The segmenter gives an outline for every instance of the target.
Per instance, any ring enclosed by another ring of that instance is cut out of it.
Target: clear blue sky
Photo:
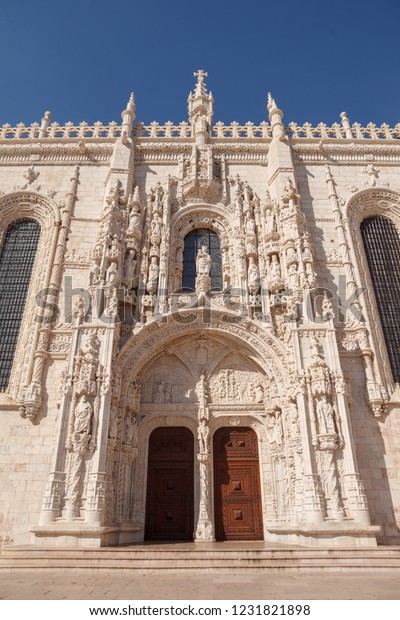
[[[52,112],[54,121],[119,121],[131,89],[135,91],[138,121],[178,122],[187,119],[187,96],[194,84],[193,72],[200,67],[208,71],[207,86],[212,90],[215,101],[215,121],[259,122],[266,118],[266,94],[269,89],[285,114],[285,121],[336,122],[344,109],[352,121],[396,124],[400,119],[400,0],[240,0],[147,0],[79,0],[58,1],[52,0],[4,0],[1,13],[0,60],[1,73],[0,124],[39,121],[46,109]]]

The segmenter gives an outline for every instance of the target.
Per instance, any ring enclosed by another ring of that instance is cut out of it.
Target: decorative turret
[[[135,118],[135,114],[136,108],[134,98],[134,93],[132,92],[126,108],[121,114],[122,120],[121,137],[124,144],[130,136],[132,131],[132,125]]]
[[[285,136],[285,131],[284,126],[282,122],[283,117],[283,113],[277,106],[275,101],[272,96],[270,92],[268,94],[267,110],[268,109],[269,120],[271,124],[273,138],[276,138],[282,140]]]
[[[211,92],[207,93],[206,85],[203,78],[208,77],[208,73],[200,69],[193,75],[198,78],[194,92],[190,92],[188,99],[188,110],[189,120],[191,124],[192,134],[195,138],[198,145],[207,144],[213,117],[213,98]]]

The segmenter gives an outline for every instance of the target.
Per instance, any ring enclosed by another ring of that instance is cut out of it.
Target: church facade
[[[0,128],[0,292],[1,298],[0,437],[0,526],[2,543],[91,547],[157,541],[263,540],[291,545],[374,546],[400,543],[400,282],[400,127],[351,124],[345,112],[334,126],[283,124],[283,113],[269,94],[267,119],[259,125],[213,122],[213,99],[205,84],[206,73],[197,71],[195,87],[188,100],[188,120],[179,124],[136,123],[133,94],[122,114],[122,123],[59,126],[47,111],[40,124]]]

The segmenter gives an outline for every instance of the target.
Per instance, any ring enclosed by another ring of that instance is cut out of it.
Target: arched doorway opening
[[[193,540],[194,518],[193,478],[194,474],[194,438],[192,432],[186,427],[157,427],[151,434],[149,439],[146,511],[145,540],[152,541],[184,541]]]
[[[213,441],[214,451],[214,500],[215,530],[216,540],[263,540],[262,510],[259,466],[258,445],[256,433],[249,427],[222,427],[215,432]]]

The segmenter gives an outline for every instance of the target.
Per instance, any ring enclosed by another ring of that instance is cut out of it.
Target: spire
[[[268,92],[267,106],[268,112],[268,117],[271,124],[272,132],[273,137],[278,139],[283,140],[285,136],[285,130],[284,126],[282,122],[283,117],[283,113],[277,106],[276,102],[272,96],[271,92]]]
[[[194,91],[189,93],[188,102],[188,114],[192,129],[192,134],[196,139],[196,143],[203,144],[207,142],[213,117],[213,106],[214,100],[210,91],[208,94],[204,79],[209,76],[204,70],[200,69],[193,74],[197,79]]]
[[[272,112],[270,111],[277,108],[276,102],[272,96],[271,92],[268,92],[267,108],[269,113]]]
[[[122,141],[125,143],[130,136],[132,131],[132,125],[135,118],[136,107],[135,105],[134,94],[132,91],[125,110],[121,114],[122,121],[121,134]]]

